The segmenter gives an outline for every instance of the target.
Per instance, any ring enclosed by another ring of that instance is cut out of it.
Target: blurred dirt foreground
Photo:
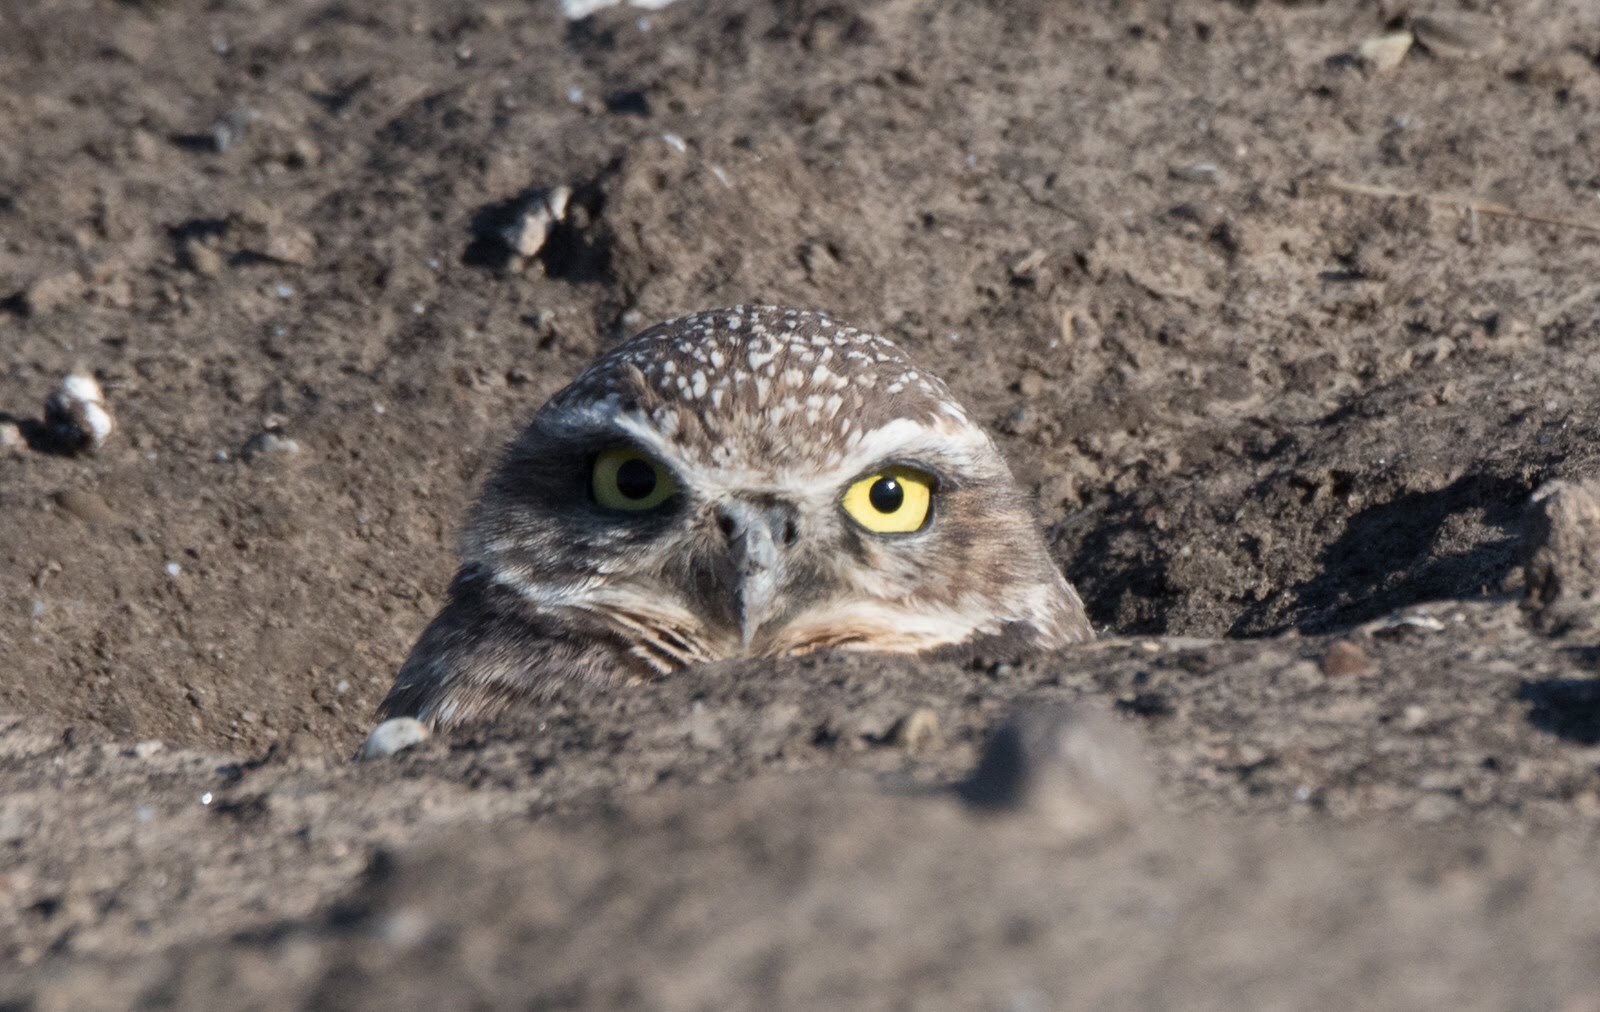
[[[1010,0],[683,0],[622,5],[570,0],[34,0],[0,13],[0,1008],[874,1007],[967,1009],[1356,1007],[1600,1009],[1600,188],[1600,9],[1588,0],[1334,3]],[[498,444],[597,352],[659,318],[736,301],[800,304],[885,333],[949,383],[999,440],[1104,637],[1056,656],[938,663],[837,656],[707,668],[610,697],[561,699],[523,722],[352,764],[376,703],[446,587],[458,519]]]

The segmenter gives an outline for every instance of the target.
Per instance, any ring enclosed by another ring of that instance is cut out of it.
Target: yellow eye
[[[647,510],[658,506],[678,490],[678,485],[663,467],[637,451],[625,449],[610,449],[599,454],[593,466],[592,488],[595,501],[604,508],[634,512]]]
[[[885,534],[914,532],[922,528],[928,520],[935,478],[914,468],[891,467],[853,483],[844,493],[840,505],[851,518],[871,532]]]

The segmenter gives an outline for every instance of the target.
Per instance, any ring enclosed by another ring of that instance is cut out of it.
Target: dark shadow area
[[[1082,510],[1054,525],[1047,535],[1049,542],[1059,546],[1076,523],[1097,518],[1104,521],[1090,531],[1076,549],[1068,554],[1067,577],[1080,594],[1092,624],[1099,629],[1113,624],[1122,635],[1157,634],[1167,632],[1169,613],[1177,598],[1169,582],[1160,537],[1151,524],[1140,519],[1142,512],[1131,494],[1115,493],[1105,506]],[[1128,600],[1136,601],[1139,618],[1132,622],[1122,621],[1126,616],[1123,606]]]
[[[598,224],[604,205],[604,194],[600,182],[583,183],[573,189],[563,220],[551,222],[545,241],[533,259],[541,263],[548,277],[573,283],[607,283],[612,280],[610,243],[603,227]],[[472,239],[462,253],[463,265],[498,271],[509,270],[519,258],[504,238],[506,233],[544,192],[543,188],[530,188],[509,199],[483,206],[475,213],[471,222]]]
[[[652,111],[648,96],[643,90],[621,90],[608,93],[604,98],[604,106],[608,113],[634,115],[647,118],[651,115]]]
[[[168,228],[168,237],[175,244],[181,245],[185,241],[191,239],[208,239],[220,237],[226,233],[228,225],[226,219],[217,217],[201,217],[188,219]]]
[[[55,456],[72,456],[77,452],[79,444],[72,436],[35,418],[20,417],[0,410],[0,423],[8,422],[17,426],[30,450]]]
[[[1320,633],[1368,621],[1419,601],[1474,596],[1485,586],[1494,588],[1514,561],[1519,536],[1521,512],[1531,490],[1525,483],[1496,475],[1466,475],[1441,490],[1407,493],[1355,513],[1344,526],[1344,532],[1319,553],[1320,573],[1294,586],[1289,625],[1308,633]],[[1440,539],[1449,520],[1465,513],[1479,514],[1481,524],[1499,533],[1461,550],[1441,551]],[[1266,626],[1265,603],[1249,608],[1230,628],[1229,635],[1274,634],[1289,626]]]
[[[1529,723],[1540,730],[1565,740],[1586,746],[1600,745],[1600,679],[1551,678],[1542,680],[1523,682],[1518,691],[1518,699],[1531,704],[1527,717]],[[1587,648],[1589,653],[1600,653],[1596,648]]]
[[[169,142],[185,152],[213,154],[220,152],[221,148],[215,135],[210,133],[174,133],[168,135]]]

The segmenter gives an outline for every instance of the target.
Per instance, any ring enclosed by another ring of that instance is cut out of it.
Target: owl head
[[[996,638],[1050,648],[1090,635],[1081,602],[1047,555],[1030,508],[993,443],[936,378],[920,370],[891,342],[812,311],[742,306],[699,313],[654,327],[604,355],[541,408],[503,455],[469,516],[451,602],[414,651],[384,712],[449,721],[558,682],[606,683],[663,674],[693,663],[740,657],[769,657],[830,648],[905,653],[936,651]]]

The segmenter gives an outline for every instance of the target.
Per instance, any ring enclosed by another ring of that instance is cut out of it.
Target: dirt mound
[[[941,1003],[1051,1004],[1066,977],[1022,972],[1060,959],[1111,1001],[1193,988],[1220,1001],[1311,1004],[1336,989],[1397,1005],[1596,990],[1565,958],[1590,932],[1593,885],[1568,858],[1600,821],[1600,695],[1570,500],[1547,499],[1524,528],[1535,489],[1600,477],[1598,143],[1600,19],[1580,0],[1390,12],[1358,5],[756,0],[610,8],[570,21],[558,3],[52,2],[16,6],[0,34],[0,512],[5,588],[0,893],[8,993],[46,1007],[104,993],[201,1006],[260,988],[289,1002],[369,964],[403,976],[419,995],[681,1001],[759,992],[818,1002],[892,991]],[[387,765],[345,766],[405,651],[439,603],[458,519],[497,444],[597,352],[660,317],[741,301],[798,303],[883,331],[938,373],[996,434],[1106,640],[1044,661],[921,665],[856,658],[710,670],[614,699],[562,701],[528,726],[427,746]],[[1063,853],[1027,830],[971,824],[950,799],[882,799],[877,778],[946,785],[970,773],[980,742],[1016,704],[1103,700],[1141,731],[1158,773],[1157,809],[1245,820],[1195,833],[1193,873],[1171,840]],[[802,916],[766,908],[800,900],[854,932],[870,917],[929,925],[925,936],[874,934],[881,963],[833,976],[800,950]],[[95,377],[116,427],[97,453],[45,438],[44,399],[75,371]],[[1227,929],[1256,985],[1226,985],[1214,954],[1136,923],[1120,894]],[[516,868],[580,865],[596,847],[600,920],[582,938],[519,949],[582,913],[582,897]],[[409,976],[405,923],[443,926],[459,975]],[[1337,973],[1269,976],[1320,959],[1377,966],[1369,993]],[[852,785],[835,808],[782,779],[800,769]],[[1120,957],[1060,927],[1088,919],[1127,928]],[[1417,846],[1472,849],[1488,855],[1431,877]],[[1383,70],[1363,42],[1416,29],[1419,42]],[[1301,852],[1319,920],[1291,933]],[[431,876],[483,901],[445,919]],[[791,877],[768,851],[788,838],[816,859]],[[748,871],[749,901],[715,879],[716,856]],[[660,887],[665,920],[629,919],[629,902]],[[852,878],[873,859],[896,840],[906,869]],[[951,964],[962,938],[995,959],[982,973]],[[633,969],[589,963],[614,945],[644,950]],[[1170,942],[1179,968],[1164,978],[1139,959]],[[488,901],[501,878],[530,908],[499,912]],[[1351,825],[1283,837],[1258,821]],[[1399,976],[1409,955],[1439,987],[1422,993]],[[539,206],[542,242],[505,236]],[[1061,869],[1063,887],[1028,897],[1022,884]],[[929,880],[971,899],[940,913]],[[360,878],[380,849],[397,872]],[[1519,610],[1526,537],[1531,608]]]

